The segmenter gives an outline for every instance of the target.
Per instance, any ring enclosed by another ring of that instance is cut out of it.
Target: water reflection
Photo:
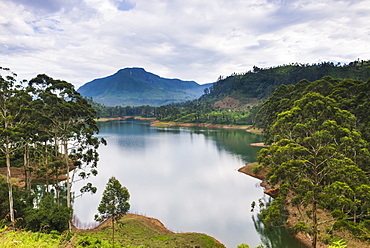
[[[308,248],[302,244],[297,240],[291,237],[291,235],[288,229],[282,227],[266,228],[263,224],[262,216],[259,212],[257,215],[252,216],[252,218],[255,228],[260,235],[261,239],[261,244],[266,248]],[[268,206],[271,202],[271,198],[266,196],[263,198],[264,204]]]
[[[254,134],[249,134],[242,130],[234,130],[186,128],[158,128],[150,127],[149,123],[133,121],[114,121],[100,124],[100,135],[106,138],[109,146],[99,148],[100,160],[98,168],[99,172],[98,176],[90,180],[98,189],[98,193],[94,195],[86,195],[75,200],[75,213],[82,222],[92,221],[106,183],[111,176],[115,176],[122,184],[127,187],[131,195],[130,203],[132,212],[142,214],[159,219],[171,230],[177,232],[197,232],[206,233],[218,239],[228,247],[235,247],[239,244],[246,243],[253,247],[258,246],[261,241],[260,234],[255,227],[250,210],[251,201],[256,201],[263,196],[263,190],[258,187],[260,181],[242,174],[236,171],[247,162],[254,162],[257,149],[246,144],[261,141],[261,137]],[[83,184],[78,184],[73,187],[77,190]]]

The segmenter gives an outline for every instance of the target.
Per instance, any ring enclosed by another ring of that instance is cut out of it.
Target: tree
[[[114,246],[114,222],[118,220],[121,216],[127,213],[130,207],[130,205],[128,202],[130,195],[126,187],[123,187],[120,183],[115,177],[111,177],[109,180],[103,193],[103,196],[100,203],[98,207],[99,214],[95,215],[95,220],[103,222],[109,218],[112,218],[112,234],[113,248]]]
[[[71,185],[73,182],[73,176],[70,178],[70,167],[72,167],[71,158],[74,158],[76,168],[72,171],[75,173],[78,169],[82,169],[82,161],[85,166],[90,165],[91,172],[84,172],[80,173],[81,177],[85,178],[89,175],[97,175],[96,169],[98,158],[97,150],[100,144],[106,144],[105,140],[94,137],[94,134],[98,133],[98,128],[94,118],[96,113],[89,103],[75,90],[73,85],[65,81],[60,80],[56,80],[44,74],[40,74],[35,78],[29,81],[29,89],[33,92],[35,100],[38,102],[39,110],[48,126],[46,127],[50,136],[53,137],[55,146],[55,157],[63,161],[65,166],[67,191],[67,207],[71,207]],[[57,151],[61,142],[63,152],[63,156]],[[57,169],[55,173],[60,173]],[[57,197],[57,205],[58,203],[58,195]]]
[[[316,93],[308,93],[301,99],[296,101],[291,109],[279,114],[269,131],[273,135],[275,143],[268,149],[262,149],[257,159],[262,165],[269,168],[267,176],[271,185],[280,186],[280,196],[264,214],[270,221],[277,212],[284,210],[280,206],[290,204],[298,210],[301,215],[296,217],[299,221],[295,228],[312,236],[312,246],[316,248],[319,223],[317,215],[318,207],[327,207],[327,201],[337,196],[329,193],[338,191],[339,182],[343,182],[350,187],[352,191],[362,189],[361,185],[368,185],[369,181],[365,173],[357,166],[357,161],[369,161],[369,153],[367,149],[367,143],[361,139],[361,135],[355,128],[356,119],[350,112],[337,108],[334,100]],[[348,208],[349,200],[334,202],[341,205],[330,206],[340,209]],[[352,207],[351,211],[355,211],[356,205]],[[349,198],[354,194],[347,193]]]
[[[7,178],[9,197],[9,214],[11,222],[14,223],[15,220],[14,215],[13,196],[11,180],[11,173],[10,169],[11,165],[11,154],[17,150],[21,149],[23,146],[22,137],[22,133],[26,124],[29,108],[30,96],[22,89],[21,85],[16,84],[16,74],[10,72],[10,75],[6,76],[5,78],[0,75],[0,144],[0,151],[5,154],[7,170]],[[0,68],[6,71],[9,71],[9,69],[4,68]]]

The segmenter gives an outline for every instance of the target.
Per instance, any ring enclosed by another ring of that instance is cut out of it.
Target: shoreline
[[[117,120],[135,119],[140,120],[155,120],[155,118],[147,117],[131,116],[126,116],[122,117],[117,117],[101,118],[96,118],[95,121],[98,122],[103,122]]]
[[[273,198],[277,197],[279,193],[279,189],[278,188],[274,189],[267,183],[266,178],[267,171],[265,168],[256,174],[252,170],[258,166],[258,162],[253,162],[255,163],[248,163],[244,166],[238,169],[238,172],[243,173],[254,178],[261,180],[260,186],[264,188],[264,194],[266,194]],[[292,234],[300,243],[308,248],[312,247],[311,245],[311,241],[306,237],[302,235],[296,234],[297,235]],[[318,248],[322,247],[318,246]]]
[[[158,127],[199,127],[214,128],[233,129],[239,129],[248,131],[248,132],[260,134],[262,133],[262,130],[255,129],[253,126],[249,125],[239,125],[241,126],[235,125],[227,125],[219,124],[199,123],[189,123],[177,122],[171,121],[167,122],[156,120],[152,121],[152,122],[151,126]]]
[[[117,120],[125,120],[129,119],[142,120],[151,120],[151,126],[156,127],[198,127],[215,128],[232,129],[236,129],[245,130],[252,133],[261,134],[263,130],[259,129],[255,129],[253,126],[249,125],[227,125],[221,124],[199,123],[190,123],[178,122],[170,121],[168,122],[156,120],[156,118],[152,117],[127,116],[123,116],[125,117],[119,117],[99,118],[95,119],[95,121],[100,122],[112,121]],[[249,145],[255,146],[266,147],[263,143],[253,143]]]
[[[253,163],[248,163],[242,167],[238,169],[238,172],[243,173],[254,178],[261,180],[260,186],[264,188],[264,193],[272,197],[273,198],[277,196],[279,192],[278,188],[274,189],[273,190],[266,180],[267,169],[263,169],[256,173],[252,170],[258,166],[258,161]],[[368,247],[368,242],[362,242],[356,239],[356,237],[346,231],[337,230],[333,234],[343,238],[346,237],[346,242],[349,247],[354,247],[361,248]],[[301,233],[292,234],[300,243],[308,248],[311,248],[312,246],[310,238],[308,236]],[[297,212],[292,206],[286,205],[286,209],[288,210],[289,214],[287,222],[289,226],[292,226],[298,222],[292,218]],[[328,215],[331,215],[320,209],[320,217],[322,222],[328,219]],[[324,244],[322,240],[318,240],[317,248],[324,248],[329,246]],[[321,228],[321,230],[325,230],[324,224]]]
[[[258,173],[257,174],[253,172],[254,168],[256,168],[258,165],[257,161],[253,163],[248,163],[244,166],[238,169],[238,172],[240,172],[257,179],[261,180],[260,186],[264,188],[264,194],[266,194],[274,198],[275,197],[278,195],[279,189],[272,189],[270,185],[267,183],[266,178],[267,171],[268,170],[264,169]]]

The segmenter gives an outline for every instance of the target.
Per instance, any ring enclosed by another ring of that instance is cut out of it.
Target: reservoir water
[[[91,182],[99,189],[95,195],[86,194],[75,199],[74,206],[75,214],[81,222],[92,222],[106,184],[110,177],[115,176],[130,192],[131,212],[159,219],[167,228],[175,232],[194,232],[205,233],[215,238],[228,247],[235,247],[242,243],[246,243],[252,248],[262,244],[266,247],[292,248],[301,247],[284,230],[272,231],[265,230],[256,213],[250,211],[252,202],[264,198],[263,189],[259,185],[260,181],[236,171],[248,162],[254,162],[260,148],[251,146],[251,143],[262,142],[262,136],[241,130],[212,129],[202,128],[159,128],[151,127],[149,122],[132,120],[134,121],[112,121],[99,123],[100,132],[99,136],[107,139],[108,145],[99,148],[100,160],[98,166],[99,175],[82,182],[76,183],[73,188],[76,192],[84,183]]]

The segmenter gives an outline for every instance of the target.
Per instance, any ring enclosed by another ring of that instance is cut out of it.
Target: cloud
[[[95,78],[109,75],[124,67],[143,67],[149,71],[164,77],[177,78],[205,83],[216,81],[219,75],[229,75],[234,72],[244,72],[249,70],[255,65],[262,67],[294,62],[311,63],[328,60],[332,61],[349,62],[358,58],[369,59],[370,51],[368,40],[370,33],[368,22],[370,15],[370,7],[366,1],[304,0],[258,0],[244,1],[240,0],[228,1],[224,0],[206,1],[190,0],[186,1],[174,0],[54,0],[48,1],[0,0],[1,7],[0,22],[0,56],[1,66],[9,67],[23,78],[29,79],[41,72],[74,83],[77,87]]]

